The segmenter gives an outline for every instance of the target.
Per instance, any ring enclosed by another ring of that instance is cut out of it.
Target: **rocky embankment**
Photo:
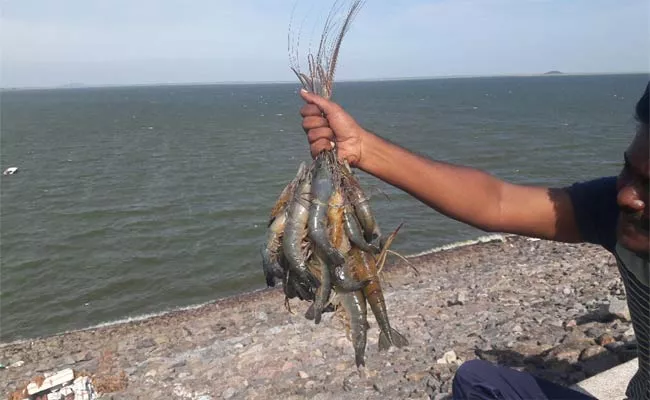
[[[463,361],[480,358],[528,371],[566,386],[635,357],[634,334],[625,311],[625,294],[613,257],[598,247],[587,245],[568,245],[509,236],[503,239],[410,258],[419,275],[402,261],[393,261],[385,275],[386,300],[392,325],[409,339],[409,347],[378,353],[378,328],[370,312],[365,374],[360,374],[354,364],[354,353],[341,317],[329,312],[318,327],[303,317],[308,305],[295,299],[290,303],[293,314],[286,310],[281,288],[226,299],[196,309],[176,312],[142,321],[87,330],[26,342],[1,345],[0,362],[10,366],[0,371],[0,387],[4,388],[4,398],[34,377],[67,368],[92,375],[104,399],[299,399],[446,398],[451,392],[452,375]]]

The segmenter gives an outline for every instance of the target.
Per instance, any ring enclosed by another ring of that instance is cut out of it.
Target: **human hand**
[[[345,110],[337,104],[315,94],[302,90],[300,94],[307,104],[300,110],[303,118],[303,128],[307,134],[311,154],[314,158],[324,150],[331,150],[333,143],[336,147],[338,157],[341,161],[345,160],[352,166],[358,166],[361,161],[364,136],[368,134]]]

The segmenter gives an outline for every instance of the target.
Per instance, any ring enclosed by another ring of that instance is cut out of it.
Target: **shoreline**
[[[363,374],[354,367],[354,353],[340,314],[327,312],[318,326],[303,317],[309,303],[291,300],[292,313],[286,309],[281,287],[227,297],[190,310],[178,310],[146,319],[0,345],[0,361],[9,367],[0,371],[0,384],[9,394],[36,376],[69,368],[93,375],[108,399],[257,399],[282,397],[286,399],[429,398],[440,400],[449,396],[454,372],[465,361],[478,358],[524,370],[567,386],[635,357],[630,323],[602,312],[602,307],[626,298],[613,256],[597,246],[585,244],[564,244],[510,235],[408,258],[420,273],[415,273],[406,263],[393,257],[386,266],[384,290],[391,325],[409,339],[409,346],[378,352],[378,325],[370,312]]]
[[[168,310],[118,319],[104,322],[83,328],[68,330],[44,336],[19,339],[7,342],[0,342],[0,350],[7,346],[24,344],[29,342],[62,336],[78,332],[92,331],[98,329],[146,321],[150,319],[164,317],[170,314],[199,310],[204,307],[228,300],[235,301],[246,301],[246,297],[253,297],[257,294],[269,291],[277,290],[277,288],[262,288],[260,289],[243,292],[202,303],[181,307],[173,308]],[[469,246],[499,241],[503,242],[506,238],[516,236],[505,234],[495,234],[491,235],[483,235],[476,238],[463,241],[454,242],[417,253],[403,256],[408,259],[419,257],[444,251],[448,251]],[[389,269],[388,263],[386,268]]]

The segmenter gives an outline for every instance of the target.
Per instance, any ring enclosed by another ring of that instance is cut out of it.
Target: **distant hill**
[[[550,71],[543,74],[545,75],[559,75],[564,74],[560,71],[552,70],[554,71]]]

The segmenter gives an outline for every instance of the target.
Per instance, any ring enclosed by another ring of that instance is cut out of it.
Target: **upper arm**
[[[582,235],[578,226],[572,200],[568,191],[564,189],[524,186],[504,183],[500,191],[499,208],[499,224],[502,231],[531,237],[566,242],[579,242],[583,240]]]
[[[500,203],[500,223],[506,231],[534,237],[565,242],[586,242],[601,245],[610,250],[614,248],[616,241],[616,226],[618,215],[616,181],[616,177],[606,177],[585,182],[577,183],[568,187],[559,189],[529,187],[506,184],[502,187]]]

